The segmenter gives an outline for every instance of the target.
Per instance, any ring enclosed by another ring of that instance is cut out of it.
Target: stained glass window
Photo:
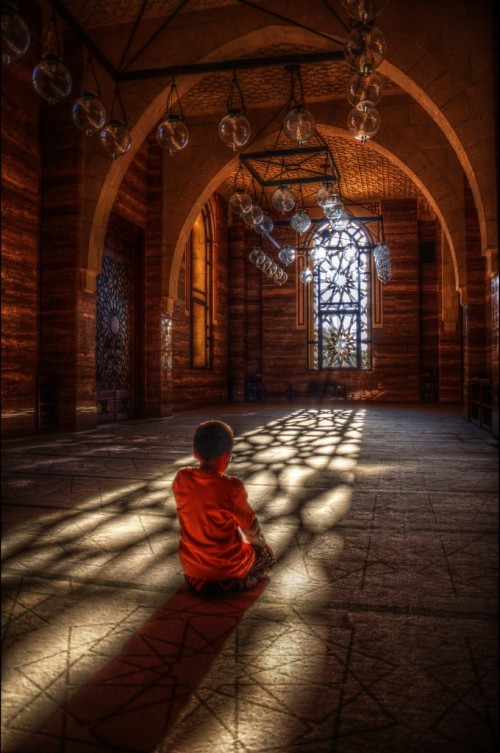
[[[311,237],[312,248],[310,255],[314,277],[308,288],[309,302],[309,345],[308,352],[309,368],[317,370],[332,369],[338,370],[352,369],[363,370],[371,368],[371,326],[370,315],[371,261],[369,240],[363,227],[354,221],[345,222],[345,227],[333,229],[328,222],[319,225]]]

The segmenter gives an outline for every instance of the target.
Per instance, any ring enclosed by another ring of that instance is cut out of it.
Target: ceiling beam
[[[183,65],[170,66],[158,68],[116,72],[116,80],[120,82],[160,78],[164,77],[168,78],[206,73],[231,72],[237,70],[244,70],[271,67],[283,67],[287,65],[304,65],[325,62],[337,62],[345,59],[342,51],[328,51],[315,53],[293,54],[253,58],[249,58]]]

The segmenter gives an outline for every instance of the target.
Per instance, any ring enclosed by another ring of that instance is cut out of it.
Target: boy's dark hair
[[[218,420],[212,420],[201,423],[196,429],[193,440],[193,448],[198,457],[202,460],[209,461],[219,457],[232,449],[234,436],[233,431],[230,426],[223,422]]]

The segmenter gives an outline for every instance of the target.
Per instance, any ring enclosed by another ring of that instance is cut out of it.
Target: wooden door
[[[140,298],[138,268],[141,240],[136,228],[113,216],[109,223],[104,252],[102,270],[97,280],[97,322],[96,343],[97,423],[106,423],[133,418],[139,416],[139,373],[138,302]]]

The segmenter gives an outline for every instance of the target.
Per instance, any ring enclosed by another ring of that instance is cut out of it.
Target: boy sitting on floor
[[[181,533],[178,553],[190,591],[206,596],[218,596],[230,591],[249,590],[268,575],[268,568],[275,563],[273,552],[265,542],[257,519],[247,500],[247,494],[241,479],[224,474],[230,461],[233,442],[233,430],[222,421],[212,420],[200,424],[195,432],[193,442],[193,454],[200,462],[199,468],[187,467],[178,471],[174,480],[173,487]]]

